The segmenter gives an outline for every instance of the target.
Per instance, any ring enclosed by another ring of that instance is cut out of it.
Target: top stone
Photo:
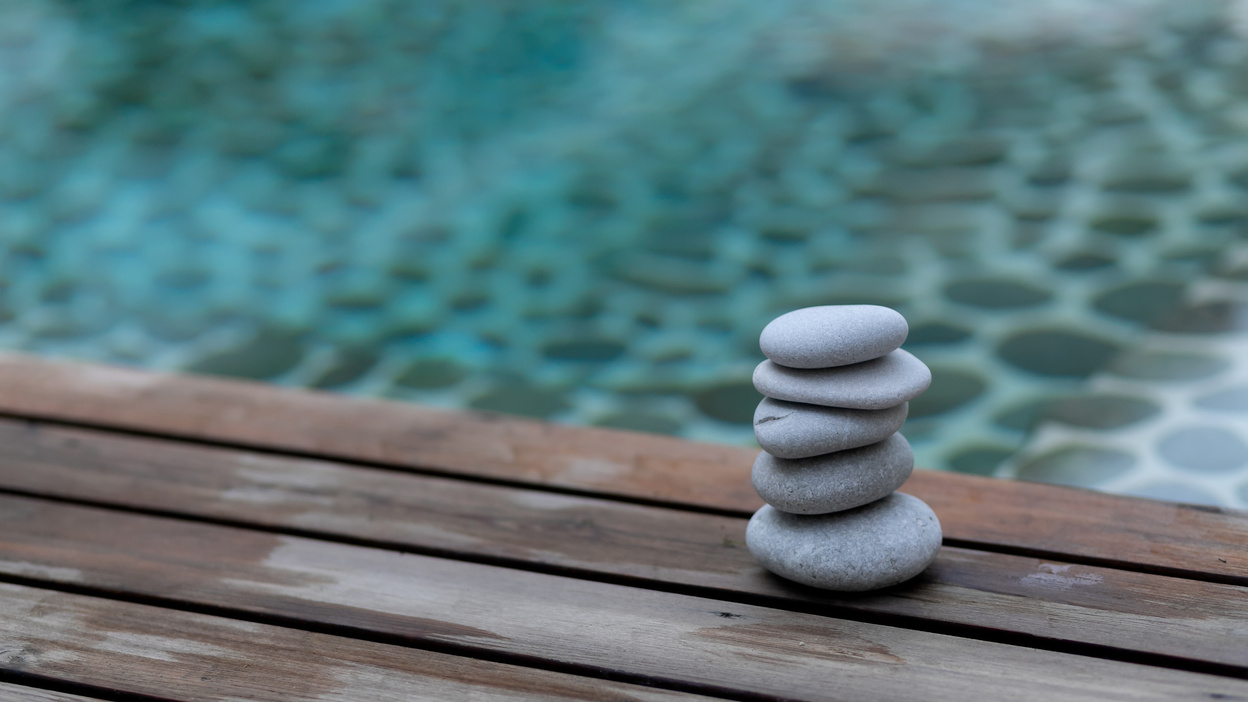
[[[791,368],[807,369],[826,368],[858,363],[880,357],[898,348],[907,336],[908,326],[903,316],[890,308],[872,305],[810,306],[781,315],[768,324],[760,334],[760,346],[763,353],[774,363]]]

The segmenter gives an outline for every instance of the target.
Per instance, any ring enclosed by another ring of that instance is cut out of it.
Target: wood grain
[[[1139,499],[1051,485],[1005,480],[977,480],[952,474],[916,471],[902,489],[926,500],[940,518],[946,538],[959,542],[1007,547],[1022,553],[1077,559],[1113,567],[1138,568],[1148,571],[1228,583],[1248,584],[1248,512]]]
[[[7,702],[95,702],[96,698],[87,697],[26,686],[4,683],[0,683],[0,701]]]
[[[855,699],[901,699],[922,688],[925,700],[973,700],[1003,689],[1024,699],[1203,699],[1215,694],[1248,698],[1248,681],[1090,658],[879,625],[456,561],[31,499],[1,497],[0,572],[10,577],[192,604],[389,636],[423,646],[453,645],[466,654],[519,656],[637,679],[681,681],[747,693],[810,700],[829,698],[828,681],[838,681],[834,696]]]
[[[668,437],[569,427],[488,413],[435,410],[411,404],[363,400],[224,379],[159,374],[99,365],[45,361],[34,357],[0,354],[0,412],[218,441],[482,477],[613,493],[632,497],[708,506],[759,504],[748,481],[751,453],[736,447],[691,443]]]
[[[494,479],[747,514],[761,504],[747,480],[756,450],[632,433],[563,426],[491,414],[442,411],[405,404],[360,400],[230,380],[159,374],[92,364],[57,362],[19,355],[0,353],[0,412],[15,416],[41,418],[213,441],[486,479]],[[946,538],[965,545],[999,548],[1046,557],[1057,557],[1241,584],[1248,575],[1248,514],[1107,495],[1068,488],[919,470],[902,489],[927,501],[940,517]]]
[[[482,700],[698,700],[704,697],[433,652],[205,615],[0,583],[0,669],[102,688],[188,701],[239,699],[264,700]]]
[[[918,582],[871,595],[841,596],[792,584],[764,573],[744,547],[744,519],[334,464],[96,432],[0,421],[0,488],[32,494],[211,519],[456,557],[657,587],[683,586],[700,595],[752,600],[790,608],[837,607],[844,611],[914,618],[923,627],[941,623],[982,628],[981,637],[1007,631],[1057,642],[1075,642],[1235,666],[1248,666],[1248,650],[1237,642],[1248,627],[1247,588],[957,548],[944,548],[934,566]],[[48,517],[52,526],[73,520]]]

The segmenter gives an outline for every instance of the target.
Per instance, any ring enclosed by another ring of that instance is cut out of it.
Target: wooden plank
[[[57,362],[0,352],[0,412],[217,441],[499,479],[607,492],[634,497],[709,506],[750,506],[758,502],[748,481],[751,453],[735,447],[691,443],[668,437],[562,426],[501,415],[435,410],[405,403],[371,401],[216,378],[158,374],[100,365]]]
[[[20,355],[0,354],[0,411],[15,416],[43,418],[371,462],[399,467],[557,487],[746,514],[761,504],[749,485],[748,474],[756,451],[648,435],[563,426],[486,414],[437,411],[408,404],[358,400],[228,380],[157,374],[98,365],[55,362]],[[947,539],[964,544],[1148,570],[1235,583],[1248,575],[1248,516],[1239,512],[1120,497],[1067,488],[919,470],[902,489],[927,501],[940,517]]]
[[[98,699],[49,690],[0,682],[0,701],[7,702],[94,702]]]
[[[347,466],[80,430],[0,422],[0,489],[234,522],[452,556],[655,586],[696,588],[695,594],[759,601],[792,608],[837,607],[845,614],[896,616],[981,629],[980,637],[1006,632],[1234,666],[1248,666],[1248,649],[1237,644],[1248,627],[1248,588],[955,548],[944,548],[934,566],[917,582],[880,593],[844,597],[790,584],[765,573],[743,547],[745,519]],[[56,533],[55,526],[75,524],[74,519],[50,516],[32,532],[74,543],[75,532]]]
[[[0,670],[107,689],[187,701],[237,699],[268,700],[406,700],[413,699],[548,700],[554,698],[590,700],[697,700],[705,697],[468,658],[434,652],[224,618],[0,583]]]
[[[812,700],[829,698],[829,681],[837,681],[834,696],[855,699],[900,699],[921,688],[926,699],[971,700],[1004,690],[1025,699],[1206,699],[1211,695],[1248,695],[1248,681],[992,643],[899,628],[430,557],[21,498],[3,498],[0,513],[8,516],[0,536],[0,571],[8,576],[176,601],[401,638],[422,645],[452,645],[485,655],[507,655],[602,671],[629,679],[664,680],[767,696]],[[53,533],[32,534],[40,525]]]
[[[1112,567],[1141,568],[1148,571],[1248,585],[1248,512],[1124,497],[1078,489],[1018,481],[983,479],[917,470],[901,489],[925,499],[940,518],[946,538],[972,545],[1004,546],[1021,553],[1074,558]]]

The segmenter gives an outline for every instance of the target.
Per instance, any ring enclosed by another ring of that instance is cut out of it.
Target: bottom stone
[[[818,588],[841,591],[864,591],[895,585],[918,575],[934,560],[941,544],[942,532],[936,516],[924,502],[910,495],[895,492],[880,500],[851,510],[823,515],[792,515],[766,505],[753,515],[747,527],[746,538],[748,549],[765,568],[781,577]]]

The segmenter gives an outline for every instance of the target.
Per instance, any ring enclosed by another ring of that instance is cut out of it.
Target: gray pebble
[[[881,410],[867,410],[836,408],[789,402],[765,398],[757,407],[753,419],[756,438],[763,449],[774,456],[791,459],[815,456],[864,446],[882,441],[900,429],[908,414],[908,403]]]
[[[864,591],[896,585],[918,575],[932,563],[940,549],[942,534],[938,518],[923,501],[903,493],[892,493],[887,497],[855,509],[826,515],[792,515],[766,505],[753,515],[747,527],[746,540],[748,549],[766,569],[780,576],[809,586],[838,591]]]
[[[775,363],[793,368],[825,368],[852,364],[880,357],[899,347],[908,334],[908,326],[901,314],[887,307],[872,305],[836,305],[802,308],[782,315],[771,321],[760,334],[760,347],[763,353]]]
[[[756,367],[753,376],[753,384],[758,391],[769,398],[834,407],[878,410],[892,407],[915,398],[931,385],[932,374],[924,363],[906,351],[897,349],[879,358],[851,365],[821,369],[794,369],[765,360]]]
[[[858,507],[880,499],[899,488],[911,474],[914,463],[913,451],[907,441],[901,434],[894,434],[882,442],[854,449],[802,459],[781,459],[762,451],[754,464],[752,474],[753,486],[762,499],[781,511],[795,514],[812,515],[832,513]]]

